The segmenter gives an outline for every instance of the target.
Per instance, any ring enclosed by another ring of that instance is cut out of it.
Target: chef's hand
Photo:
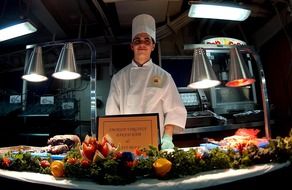
[[[168,149],[173,149],[174,147],[174,145],[172,141],[172,136],[171,136],[168,134],[164,134],[161,141],[161,150]]]

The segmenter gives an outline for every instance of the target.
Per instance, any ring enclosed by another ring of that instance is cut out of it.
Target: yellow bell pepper
[[[64,174],[64,162],[59,160],[56,160],[52,162],[50,166],[51,172],[54,177],[62,177]]]
[[[154,169],[155,173],[158,177],[163,177],[169,172],[170,172],[172,165],[172,163],[168,160],[164,158],[158,158],[153,164]]]

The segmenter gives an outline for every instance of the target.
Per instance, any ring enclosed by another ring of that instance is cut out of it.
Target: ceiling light
[[[250,10],[236,6],[226,5],[218,3],[214,3],[194,2],[190,1],[191,6],[188,15],[189,17],[198,18],[220,19],[225,20],[242,21],[246,20],[249,16],[251,12]]]
[[[198,89],[208,88],[216,86],[220,84],[221,83],[217,78],[213,70],[205,51],[203,48],[195,48],[194,52],[193,61],[192,71],[191,76],[190,83],[187,87]]]
[[[37,30],[31,23],[27,22],[23,22],[23,23],[18,24],[4,28],[0,30],[0,42],[14,38],[28,34],[32,33],[37,31]]]
[[[26,60],[24,72],[24,76],[23,74],[22,79],[32,82],[40,82],[44,81],[48,79],[44,74],[44,70],[42,56],[42,48],[40,47],[35,47],[32,52],[28,59],[27,57]]]
[[[226,84],[226,86],[231,87],[239,87],[249,85],[255,82],[255,79],[251,77],[251,75],[244,60],[242,56],[239,52],[238,48],[235,47],[230,49],[230,56],[229,75],[229,80]]]
[[[77,72],[75,60],[75,57],[72,43],[66,43],[62,49],[56,66],[55,71],[52,76],[59,79],[66,80],[71,80],[79,78],[81,75],[78,73]]]

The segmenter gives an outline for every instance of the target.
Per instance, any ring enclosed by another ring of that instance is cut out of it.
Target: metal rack
[[[262,65],[259,56],[251,46],[241,45],[236,47],[241,51],[239,52],[246,52],[250,54],[254,58],[258,72],[259,75],[260,89],[262,101],[263,110],[264,118],[264,122],[253,122],[241,124],[229,124],[221,125],[207,126],[192,128],[185,129],[185,130],[182,134],[197,133],[206,132],[219,131],[226,130],[235,129],[243,127],[255,127],[264,125],[265,133],[266,138],[269,139],[271,138],[270,118],[270,114],[269,101],[267,93],[266,82],[264,73]],[[184,46],[185,51],[186,50],[193,50],[196,48],[203,48],[207,51],[209,50],[219,52],[227,52],[234,46],[226,45],[204,44],[190,44]]]
[[[94,45],[91,41],[87,40],[82,40],[78,39],[76,40],[56,41],[48,42],[39,44],[35,44],[27,46],[29,48],[37,46],[43,47],[62,46],[66,43],[71,42],[74,44],[83,44],[87,45],[90,51],[91,55],[91,61],[90,66],[91,70],[90,77],[90,107],[91,131],[91,135],[95,137],[97,132],[96,123],[97,112],[96,107],[96,49]],[[27,83],[24,79],[23,81],[22,96],[22,103],[23,101],[22,107],[23,112],[27,107],[26,103],[27,97]],[[29,51],[27,51],[27,54],[25,63],[28,64]]]

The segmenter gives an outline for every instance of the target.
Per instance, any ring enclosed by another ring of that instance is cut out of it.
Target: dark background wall
[[[291,51],[290,36],[285,34],[286,33],[282,30],[263,46],[260,50],[260,55],[262,62],[264,70],[267,83],[267,88],[270,102],[271,114],[272,119],[274,119],[276,123],[273,126],[273,131],[274,135],[287,135],[292,126],[291,122],[292,100],[292,74]]]

